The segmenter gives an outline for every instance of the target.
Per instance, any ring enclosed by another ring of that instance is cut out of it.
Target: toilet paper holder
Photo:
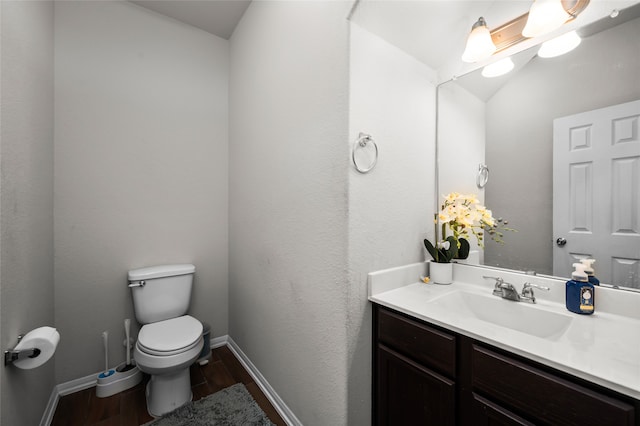
[[[6,366],[18,360],[28,358],[35,358],[41,354],[41,350],[37,348],[29,348],[31,349],[15,350],[15,349],[4,351],[4,365]],[[24,336],[22,334],[18,336],[18,344]]]

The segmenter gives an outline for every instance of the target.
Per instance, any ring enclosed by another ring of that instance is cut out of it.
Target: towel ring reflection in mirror
[[[352,152],[352,160],[357,171],[363,174],[367,173],[372,170],[375,166],[377,162],[378,158],[378,149],[377,145],[371,136],[367,134],[360,132],[357,140],[354,144]],[[356,156],[356,151],[366,148],[369,143],[373,146],[374,150],[374,154],[373,159],[367,167],[363,167],[359,165]]]
[[[485,187],[488,181],[489,177],[489,169],[486,164],[481,163],[480,165],[479,163],[479,168],[477,177],[476,182],[478,188],[481,189]]]

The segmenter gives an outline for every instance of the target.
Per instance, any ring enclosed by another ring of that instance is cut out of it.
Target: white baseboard
[[[291,426],[302,426],[302,424],[288,407],[244,353],[232,339],[227,335],[219,337],[211,338],[210,343],[211,348],[215,348],[227,345],[239,360],[286,423]],[[40,426],[50,426],[53,420],[56,408],[61,396],[67,395],[96,386],[97,377],[101,372],[97,372],[91,375],[60,384],[56,385],[53,389],[47,405],[41,419]]]
[[[97,382],[97,377],[101,372],[95,372],[97,373],[57,385],[53,389],[50,398],[40,423],[40,426],[49,426],[53,419],[60,397],[96,386]]]
[[[229,339],[229,335],[224,335],[226,336],[216,337],[211,339],[210,341],[210,345],[211,349],[220,347],[226,345]]]
[[[38,426],[49,426],[52,422],[56,407],[60,398],[60,394],[56,391],[56,387],[54,387],[46,407],[42,418]]]

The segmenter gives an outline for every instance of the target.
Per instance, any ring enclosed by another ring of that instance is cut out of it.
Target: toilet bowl
[[[159,417],[189,402],[192,398],[189,368],[200,355],[204,345],[202,323],[187,313],[189,306],[195,266],[188,264],[175,264],[150,267],[129,271],[128,279],[132,294],[136,318],[141,325],[134,351],[134,358],[139,369],[151,376],[146,388],[147,411],[154,417]]]
[[[141,329],[134,350],[134,358],[140,370],[152,376],[146,387],[147,410],[152,416],[158,417],[183,405],[192,399],[189,368],[199,356],[204,344],[202,336],[203,330],[202,324],[194,318],[188,315],[145,325]]]

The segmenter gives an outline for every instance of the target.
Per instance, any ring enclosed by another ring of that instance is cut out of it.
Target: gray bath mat
[[[220,426],[239,426],[243,425],[260,426],[269,426],[274,425],[261,409],[242,383],[238,383],[199,400],[191,402],[167,414],[160,418],[146,424],[144,426],[209,426],[213,425]]]

